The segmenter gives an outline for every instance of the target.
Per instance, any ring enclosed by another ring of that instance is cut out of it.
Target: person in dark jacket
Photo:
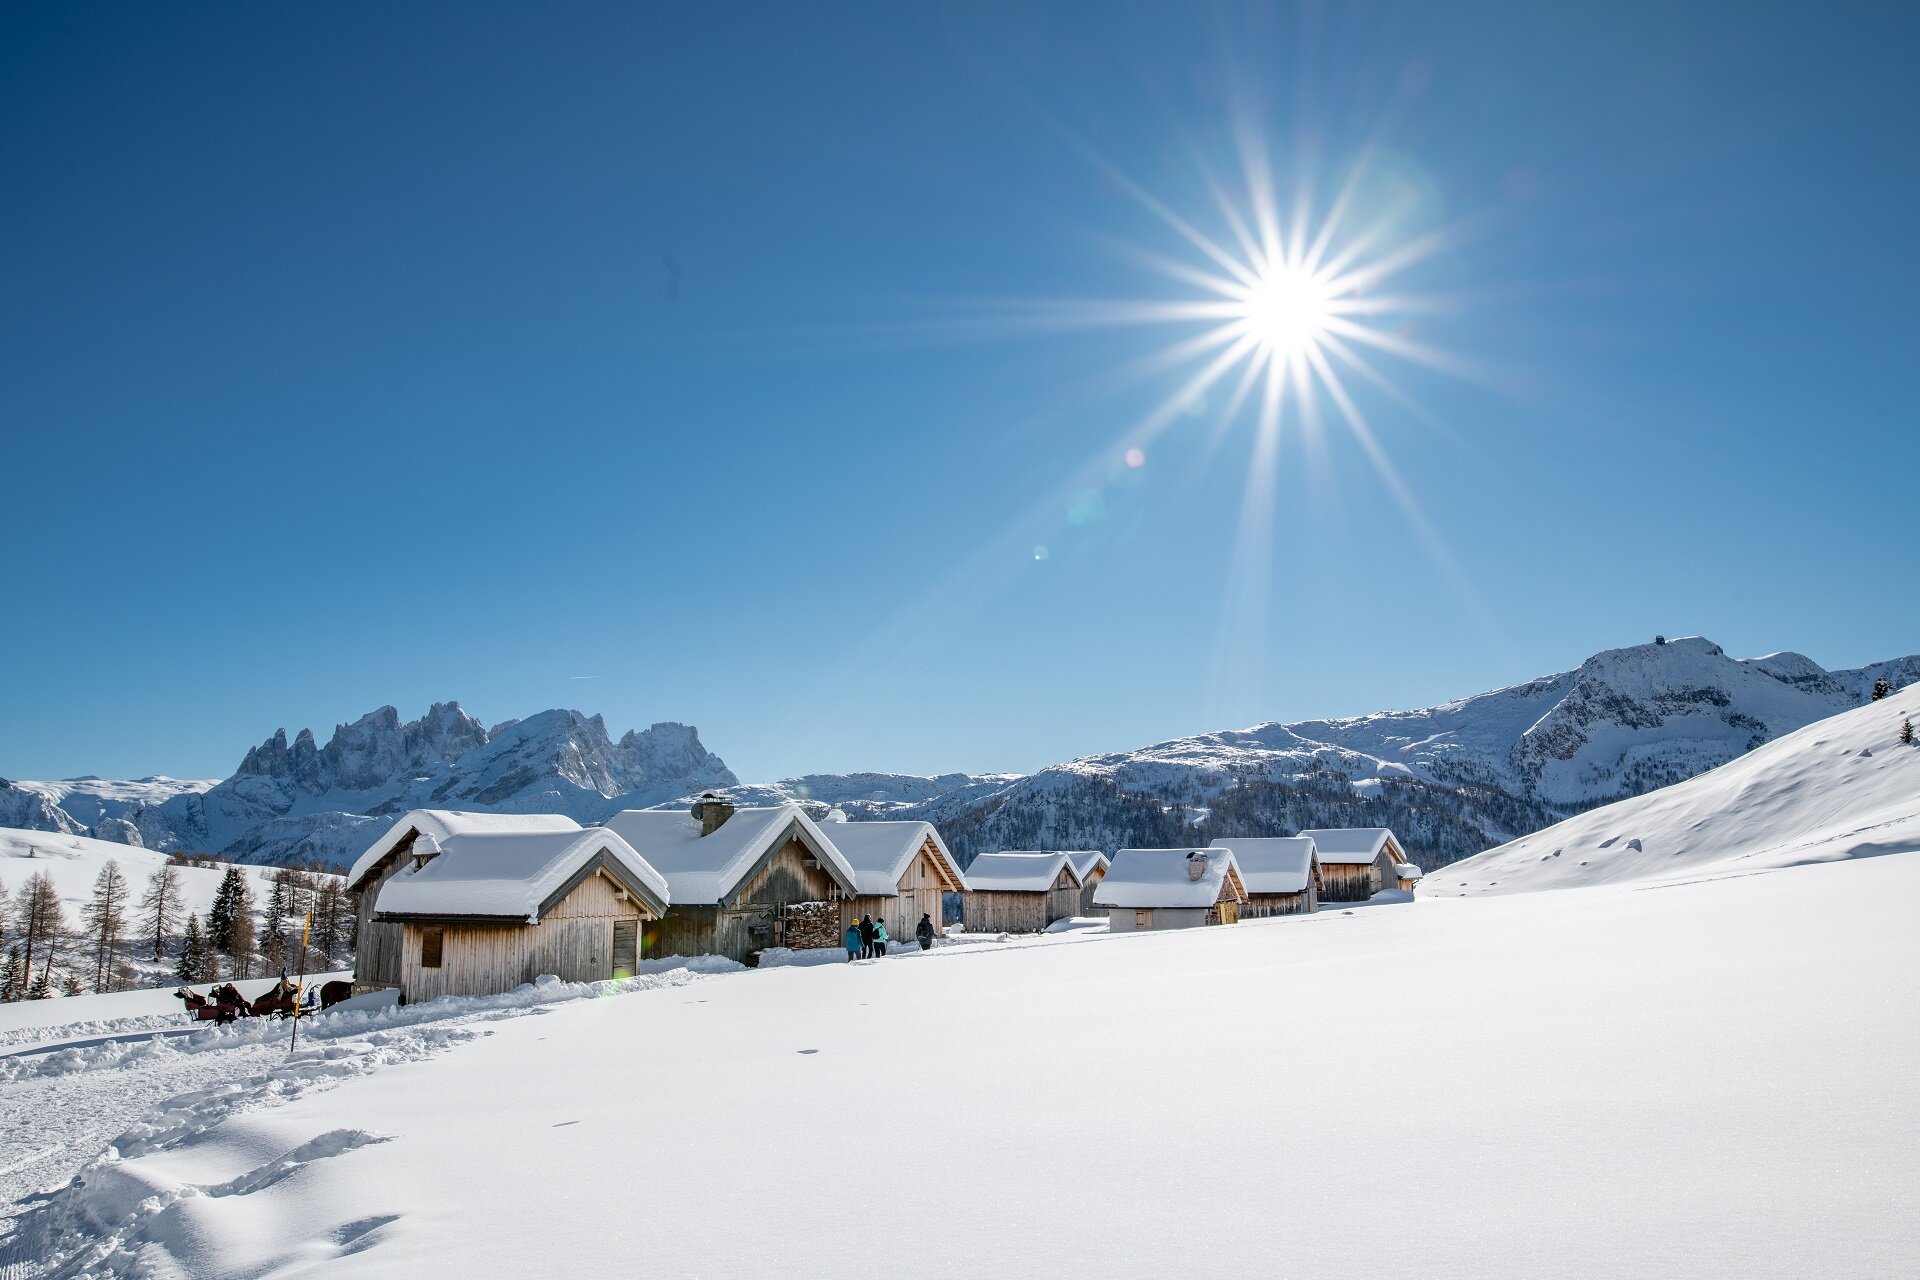
[[[874,954],[875,928],[872,918],[868,915],[862,917],[859,926],[862,942],[862,955],[867,958],[871,958]]]
[[[928,913],[924,913],[916,929],[916,937],[923,952],[931,948],[935,934],[934,926]]]
[[[844,943],[847,952],[849,963],[858,958],[862,944],[860,929],[858,921],[849,924],[845,932]]]

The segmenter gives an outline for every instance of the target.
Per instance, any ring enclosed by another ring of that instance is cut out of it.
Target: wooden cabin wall
[[[838,887],[828,873],[820,867],[812,852],[797,839],[789,839],[755,874],[735,890],[728,905],[739,908],[749,905],[770,906],[828,900],[838,896]]]
[[[1310,886],[1306,891],[1289,894],[1249,894],[1247,902],[1241,906],[1239,914],[1241,919],[1254,919],[1313,912],[1316,906]]]
[[[661,919],[647,922],[643,928],[643,952],[650,957],[717,955],[717,927],[719,908],[711,905],[672,905]]]
[[[1080,894],[1080,902],[1075,914],[1082,916],[1098,916],[1106,914],[1107,908],[1094,906],[1093,897],[1099,882],[1105,878],[1106,868],[1098,867],[1087,876]]]
[[[397,923],[374,922],[380,889],[403,864],[415,837],[409,834],[379,866],[372,881],[357,897],[354,974],[352,981],[354,994],[400,986],[402,977],[403,926]]]
[[[1382,883],[1379,862],[1360,865],[1321,863],[1323,887],[1319,897],[1326,902],[1345,902],[1364,901],[1380,890]]]
[[[936,937],[945,937],[945,925],[943,919],[942,896],[947,884],[951,882],[951,872],[943,876],[937,854],[931,851],[930,840],[916,856],[900,883],[900,894],[896,902],[903,930],[894,936],[911,941],[922,915],[928,915],[931,919]],[[894,931],[894,925],[889,922],[889,932]]]
[[[404,923],[401,986],[403,998],[410,1004],[447,995],[483,995],[504,992],[548,973],[576,983],[611,978],[613,924],[618,919],[640,920],[643,914],[633,900],[620,901],[609,881],[596,875],[581,883],[537,925],[444,925],[442,929],[442,963],[437,969],[420,966],[422,938],[427,925]]]
[[[968,933],[1025,932],[1042,932],[1051,921],[1047,915],[1050,893],[1022,891],[969,891],[963,894],[963,915]]]

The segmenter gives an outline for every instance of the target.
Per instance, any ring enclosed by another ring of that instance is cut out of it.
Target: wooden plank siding
[[[833,878],[818,865],[811,851],[795,837],[781,845],[721,904],[672,904],[662,919],[645,925],[646,953],[653,956],[718,954],[747,964],[763,948],[784,945],[782,908],[805,902],[839,901],[843,896]]]
[[[377,922],[373,919],[381,886],[403,866],[417,833],[409,833],[382,862],[374,868],[364,890],[357,895],[354,970],[351,987],[356,994],[399,986],[402,978],[403,926],[397,922]]]
[[[1079,897],[1079,905],[1075,914],[1082,916],[1105,916],[1108,908],[1096,906],[1093,902],[1093,895],[1098,884],[1105,878],[1107,866],[1097,866],[1086,878]]]
[[[1022,932],[1040,932],[1056,921],[1079,914],[1082,894],[1070,867],[1063,866],[1052,887],[1046,891],[994,890],[968,890],[963,895],[963,917],[968,931],[973,933]]]
[[[1312,913],[1318,909],[1320,895],[1311,883],[1305,891],[1289,894],[1249,894],[1239,913],[1241,919],[1253,919],[1295,914]]]
[[[614,921],[639,921],[643,914],[637,903],[620,895],[613,884],[599,874],[583,881],[536,925],[487,923],[404,923],[399,984],[403,1003],[414,1003],[449,995],[482,995],[503,992],[547,974],[578,982],[603,980],[612,976]],[[428,930],[438,930],[441,941],[441,965],[429,969],[421,963]]]
[[[1394,856],[1391,848],[1385,848],[1372,863],[1361,865],[1320,863],[1323,886],[1320,899],[1327,902],[1347,902],[1364,901],[1396,881]]]

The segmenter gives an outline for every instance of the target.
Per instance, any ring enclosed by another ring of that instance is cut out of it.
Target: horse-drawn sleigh
[[[188,1016],[195,1021],[211,1021],[222,1024],[244,1017],[293,1017],[300,988],[283,977],[269,990],[253,1000],[246,999],[232,982],[219,984],[203,994],[183,985],[172,994],[183,1001]],[[351,995],[351,982],[336,980],[308,989],[306,1002],[298,1011],[303,1015],[326,1010]]]

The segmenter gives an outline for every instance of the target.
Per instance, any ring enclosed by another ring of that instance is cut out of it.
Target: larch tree
[[[348,912],[343,884],[339,877],[326,876],[314,900],[313,945],[328,964],[341,953],[345,942],[345,925]]]
[[[36,950],[44,956],[50,952],[67,925],[64,908],[49,872],[39,871],[28,877],[17,893],[14,905],[14,927],[23,952],[24,980],[32,984]]]
[[[174,933],[183,910],[182,899],[183,892],[178,871],[171,863],[164,863],[153,872],[140,903],[141,912],[140,923],[141,937],[152,939],[154,960],[162,960],[167,939]]]
[[[224,949],[230,959],[230,976],[240,978],[251,976],[257,956],[254,929],[254,906],[251,888],[245,877],[238,874],[237,869],[228,873],[234,876],[235,891],[232,898]]]
[[[109,858],[96,878],[93,896],[81,912],[87,939],[92,951],[94,966],[93,988],[103,992],[111,989],[111,977],[126,925],[128,883],[116,860]]]

